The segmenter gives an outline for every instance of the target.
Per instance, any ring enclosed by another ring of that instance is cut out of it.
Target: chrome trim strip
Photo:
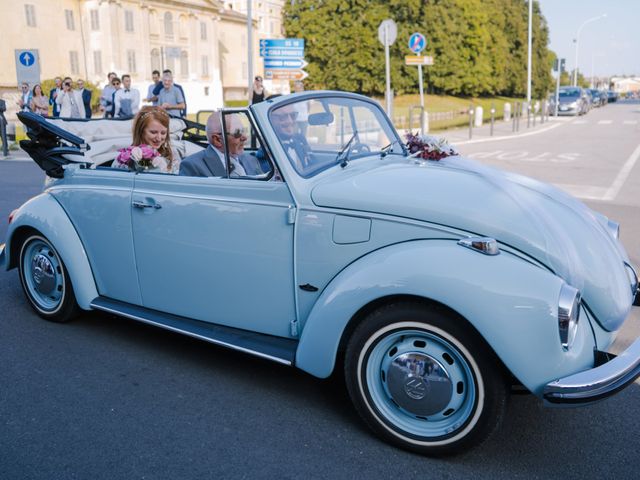
[[[206,341],[210,343],[229,348],[282,364],[288,366],[292,366],[292,362],[278,357],[276,357],[242,347],[209,337],[174,327],[136,315],[91,302],[90,306],[95,309],[103,311],[128,318],[171,331],[179,333],[195,338]]]
[[[617,240],[619,240],[620,227],[619,223],[609,219],[607,223],[607,228],[610,234]]]
[[[616,393],[635,381],[640,374],[640,337],[621,354],[603,365],[556,380],[545,385],[542,396],[547,404],[580,404],[589,403],[604,399]]]

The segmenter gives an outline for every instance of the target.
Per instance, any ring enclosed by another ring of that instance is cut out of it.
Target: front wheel
[[[431,308],[415,303],[397,303],[382,307],[368,315],[355,330],[347,346],[345,362],[345,377],[349,393],[356,408],[367,424],[381,437],[402,448],[423,454],[436,456],[457,453],[482,442],[493,432],[500,422],[506,409],[507,389],[502,370],[493,353],[464,320],[439,308]]]
[[[75,316],[79,310],[70,280],[64,264],[58,253],[52,245],[45,237],[36,234],[27,238],[23,243],[20,252],[19,274],[22,286],[29,302],[36,312],[44,319],[56,322],[67,322]]]

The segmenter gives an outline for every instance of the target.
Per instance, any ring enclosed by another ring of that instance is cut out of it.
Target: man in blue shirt
[[[53,106],[53,117],[59,117],[60,113],[60,105],[55,102],[56,98],[58,94],[62,92],[62,80],[60,77],[56,77],[54,81],[55,83],[55,88],[52,88],[49,95],[49,104]]]
[[[185,117],[187,112],[186,101],[186,97],[184,93],[183,88],[178,84],[173,83],[172,71],[166,68],[163,72],[163,82],[159,82],[159,84],[154,87],[153,92],[154,97],[157,97],[162,89],[163,89],[164,76],[168,74],[171,78],[174,87],[180,91],[183,100],[184,106],[180,111],[180,116]],[[155,99],[157,102],[157,98]]]
[[[160,73],[157,69],[152,72],[152,79],[153,83],[149,86],[147,95],[144,100],[147,102],[151,102],[153,106],[158,106],[157,95],[158,94],[154,94],[154,91],[157,87],[162,88],[162,83],[160,79]],[[159,94],[159,89],[158,92]]]

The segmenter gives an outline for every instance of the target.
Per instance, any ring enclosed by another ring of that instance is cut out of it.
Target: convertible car
[[[48,121],[28,113],[18,114],[30,136],[20,144],[46,172],[45,189],[11,214],[6,242],[0,249],[0,267],[17,270],[27,300],[43,319],[67,322],[83,310],[106,311],[295,367],[323,379],[343,368],[347,391],[361,417],[378,436],[402,448],[428,455],[443,455],[463,451],[485,440],[501,423],[512,388],[532,392],[547,406],[583,405],[609,397],[634,382],[640,373],[640,339],[618,356],[607,352],[639,297],[636,271],[619,239],[619,225],[550,185],[478,164],[422,137],[409,149],[377,102],[360,95],[326,91],[283,96],[243,109],[221,110],[222,117],[233,116],[243,127],[223,134],[227,156],[230,142],[244,137],[244,154],[263,159],[267,167],[261,175],[196,177],[111,167],[117,149],[131,143],[131,121]],[[172,143],[182,157],[206,147],[202,126],[172,119]]]

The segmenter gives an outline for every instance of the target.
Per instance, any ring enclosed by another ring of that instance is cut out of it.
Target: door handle
[[[132,204],[133,207],[141,209],[151,208],[156,209],[161,209],[162,207],[161,205],[156,203],[152,204],[145,203],[140,201],[133,201]]]

